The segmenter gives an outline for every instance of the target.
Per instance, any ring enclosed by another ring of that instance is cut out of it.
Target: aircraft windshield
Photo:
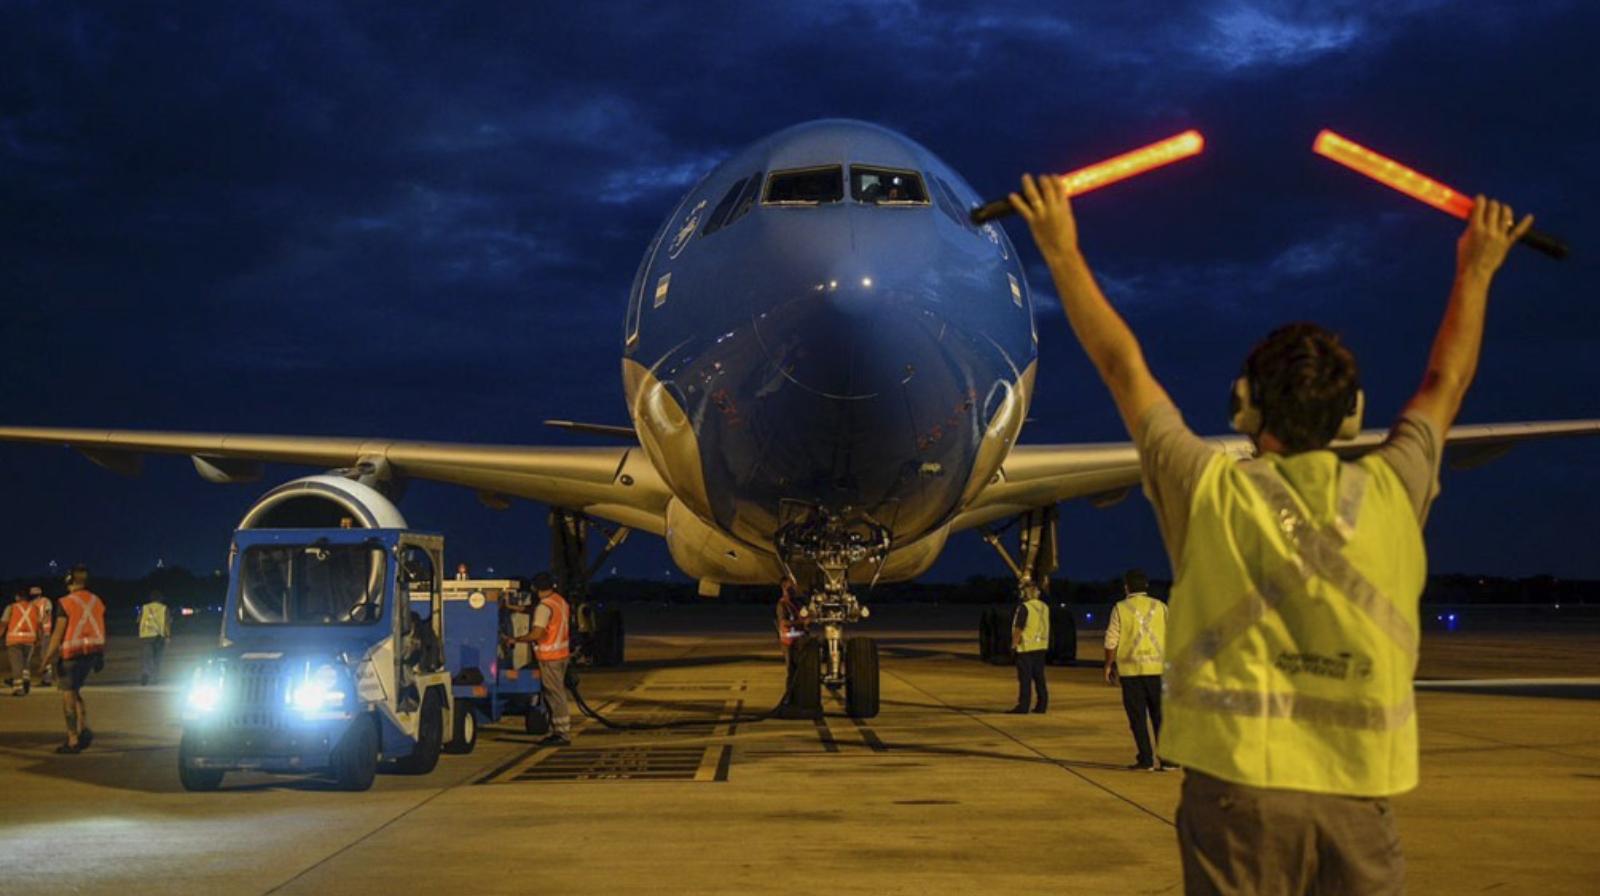
[[[317,544],[285,546],[254,546],[246,550],[240,563],[239,621],[250,625],[361,625],[381,619],[387,567],[386,553],[380,546],[349,544]]]
[[[843,175],[841,166],[824,167],[773,172],[768,180],[764,203],[769,204],[813,204],[839,202],[843,197]]]
[[[928,204],[928,198],[921,179],[915,172],[852,165],[851,170],[851,197],[857,201],[876,204]]]

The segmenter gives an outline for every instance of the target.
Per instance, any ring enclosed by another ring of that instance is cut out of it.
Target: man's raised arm
[[[1008,196],[1013,207],[1027,223],[1051,273],[1069,323],[1109,391],[1132,438],[1139,438],[1138,425],[1149,408],[1171,399],[1150,372],[1134,334],[1102,293],[1078,247],[1076,226],[1063,179],[1046,175],[1037,180],[1024,174],[1021,195],[1013,193]]]
[[[1434,342],[1422,384],[1406,406],[1406,412],[1423,415],[1442,437],[1453,423],[1476,371],[1482,342],[1490,283],[1512,247],[1532,225],[1531,214],[1515,225],[1511,207],[1479,195],[1476,199],[1466,228],[1458,242],[1456,274],[1448,305]]]

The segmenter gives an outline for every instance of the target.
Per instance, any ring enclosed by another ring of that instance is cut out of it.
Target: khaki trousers
[[[1404,862],[1389,800],[1258,788],[1227,782],[1187,769],[1176,821],[1186,894],[1319,894],[1358,894],[1376,896],[1404,893]]]
[[[551,715],[551,729],[552,733],[569,738],[571,726],[569,700],[565,685],[565,675],[569,660],[561,659],[552,661],[539,660],[539,666],[544,698]]]

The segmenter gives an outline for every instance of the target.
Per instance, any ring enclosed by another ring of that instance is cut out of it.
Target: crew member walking
[[[14,594],[13,602],[0,611],[0,624],[5,630],[5,644],[11,671],[12,696],[25,696],[31,689],[31,664],[38,641],[39,626],[33,607],[26,594],[19,589]]]
[[[1013,618],[1012,639],[1019,688],[1016,705],[1007,712],[1014,714],[1027,714],[1032,701],[1032,713],[1047,713],[1049,695],[1045,675],[1046,657],[1050,634],[1048,606],[1041,600],[1037,586],[1024,580],[1019,595],[1021,599]],[[1037,692],[1036,703],[1032,698],[1035,688]]]
[[[1129,768],[1141,770],[1163,770],[1163,766],[1153,749],[1150,728],[1159,740],[1162,721],[1161,696],[1167,614],[1166,605],[1148,594],[1148,578],[1141,570],[1133,569],[1123,575],[1124,599],[1115,605],[1109,617],[1104,641],[1105,655],[1104,676],[1108,684],[1120,683],[1123,703],[1136,746],[1136,760]]]
[[[54,603],[43,592],[40,586],[32,586],[28,592],[30,597],[38,630],[38,638],[34,652],[34,664],[38,673],[38,679],[41,686],[48,686],[53,682],[52,666],[44,661],[46,650],[52,635],[54,619]]]
[[[557,592],[551,574],[540,572],[531,581],[540,604],[534,610],[531,628],[525,635],[504,638],[509,642],[533,643],[540,670],[542,692],[551,715],[551,732],[538,743],[547,746],[566,746],[570,744],[570,709],[565,680],[570,654],[569,630],[570,608],[564,597]]]
[[[138,621],[141,655],[141,685],[146,685],[158,679],[164,650],[171,636],[170,614],[160,591],[153,591],[149,599],[140,609]]]
[[[1108,388],[1140,455],[1144,483],[1177,576],[1171,597],[1162,752],[1187,768],[1176,822],[1187,893],[1403,893],[1404,862],[1388,798],[1415,788],[1419,774],[1413,679],[1419,648],[1419,601],[1427,572],[1421,524],[1436,493],[1441,445],[1474,376],[1481,348],[1490,284],[1511,246],[1531,227],[1531,216],[1515,223],[1511,208],[1479,195],[1458,244],[1454,285],[1420,386],[1381,445],[1353,462],[1326,449],[1333,439],[1359,433],[1363,400],[1354,356],[1335,334],[1313,323],[1292,324],[1275,330],[1250,353],[1232,390],[1232,426],[1251,437],[1259,456],[1240,460],[1193,433],[1150,370],[1131,330],[1103,296],[1078,246],[1076,223],[1061,178],[1025,179],[1010,203],[1025,218],[1053,275],[1069,324]]]
[[[57,753],[74,754],[91,745],[93,737],[81,691],[89,675],[103,667],[103,653],[106,645],[105,606],[99,597],[88,590],[88,570],[78,565],[68,576],[69,593],[57,602],[54,619],[54,629],[45,662],[59,661],[56,667],[57,688],[62,694],[67,733],[67,741],[56,749]]]

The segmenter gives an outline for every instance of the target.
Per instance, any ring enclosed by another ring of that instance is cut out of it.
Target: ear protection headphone
[[[1264,424],[1259,404],[1260,397],[1256,388],[1247,374],[1234,379],[1230,397],[1230,425],[1234,431],[1252,436],[1259,436]],[[1351,398],[1350,404],[1334,437],[1338,439],[1351,439],[1360,434],[1364,407],[1364,390],[1358,387]]]

